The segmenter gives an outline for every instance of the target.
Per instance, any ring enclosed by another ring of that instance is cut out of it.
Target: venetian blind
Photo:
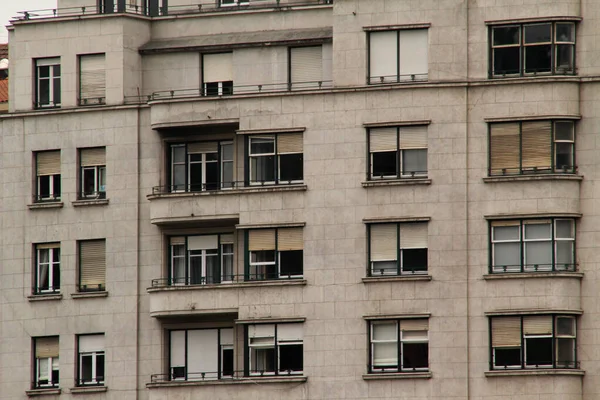
[[[233,70],[232,65],[233,53],[203,54],[203,76],[204,82],[220,82],[233,81]]]
[[[106,82],[105,54],[97,54],[95,55],[86,55],[80,56],[80,99],[86,104],[97,104],[104,103]]]
[[[400,80],[412,80],[412,74],[421,79],[426,77],[428,73],[428,29],[414,29],[410,30],[400,30],[399,48]]]
[[[552,322],[553,320],[551,315],[543,315],[539,316],[529,316],[523,318],[523,333],[526,335],[548,335],[552,334]]]
[[[306,87],[308,83],[313,83],[315,85],[323,80],[322,55],[322,46],[312,46],[310,47],[298,47],[290,49],[291,79],[292,84],[297,83],[305,83],[305,85],[300,85],[300,87]]]
[[[405,127],[400,127],[400,138],[399,145],[401,149],[427,148],[427,126],[409,126]]]
[[[196,142],[194,143],[189,143],[187,146],[187,154],[208,153],[213,153],[218,151],[218,142]]]
[[[37,174],[38,176],[51,175],[56,175],[60,174],[60,151],[58,150],[56,151],[45,151],[36,153]]]
[[[42,337],[40,338],[36,338],[35,342],[35,346],[36,358],[48,358],[52,357],[54,358],[59,356],[59,337]]]
[[[521,345],[521,317],[500,317],[492,319],[492,347],[517,347]]]
[[[103,334],[98,334],[94,335],[85,335],[79,336],[79,344],[78,349],[80,354],[81,353],[100,352],[105,350],[105,338]]]
[[[428,319],[405,319],[407,320],[402,320],[400,323],[400,327],[401,331],[427,331],[428,329]]]
[[[286,324],[277,324],[277,337],[278,341],[303,341],[303,323],[288,323]]]
[[[303,135],[300,133],[295,133],[293,134],[285,134],[277,135],[277,150],[278,154],[287,153],[303,153]]]
[[[398,31],[382,31],[378,32],[369,32],[369,55],[370,83],[379,83],[383,77],[383,82],[397,81],[398,71]]]
[[[519,170],[520,143],[519,134],[519,123],[501,123],[499,124],[492,124],[490,128],[490,168],[492,172],[500,173],[504,169],[509,172]]]
[[[89,166],[102,166],[106,165],[105,154],[105,147],[100,147],[98,148],[89,148],[80,150],[80,162],[82,167]]]
[[[255,230],[250,230],[248,233],[248,239],[249,251],[275,250],[275,229],[257,229]]]
[[[286,251],[303,250],[303,228],[282,228],[277,230],[277,246],[279,251]]]
[[[398,149],[397,128],[394,127],[371,129],[369,129],[369,148],[370,152],[396,151]]]
[[[551,122],[547,121],[536,121],[532,122],[522,122],[522,166],[525,168],[531,168],[536,167],[542,169],[547,169],[551,168],[551,151],[552,147],[551,140]]]
[[[398,252],[397,231],[397,224],[374,224],[370,226],[370,239],[371,261],[392,260],[396,260]]]
[[[417,223],[404,223],[400,225],[400,248],[428,248],[428,226],[426,222],[419,222]]]
[[[91,240],[80,242],[80,285],[90,288],[99,288],[105,286],[105,277],[106,259],[105,240]]]

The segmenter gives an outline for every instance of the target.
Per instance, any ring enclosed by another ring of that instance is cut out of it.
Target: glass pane
[[[97,354],[96,359],[96,379],[99,383],[100,382],[104,381],[104,355],[102,354]]]
[[[205,190],[215,190],[219,189],[219,176],[218,163],[214,162],[206,163],[206,175]]]
[[[573,122],[563,121],[555,122],[555,140],[560,140],[573,141],[574,139],[573,134],[574,126]]]
[[[531,366],[541,366],[552,365],[553,354],[552,338],[525,338],[525,357],[526,365]]]
[[[209,152],[211,153],[206,153],[205,156],[206,161],[218,161],[218,156],[217,152]]]
[[[296,344],[294,345],[285,345],[279,346],[279,368],[282,373],[294,371],[303,371],[303,344]]]
[[[428,265],[428,249],[402,249],[401,253],[402,255],[402,271],[410,273],[426,272]]]
[[[542,45],[540,46],[529,46],[525,48],[525,73],[534,73],[551,72],[551,53],[552,45]]]
[[[494,46],[503,45],[520,44],[519,34],[520,36],[520,27],[516,26],[511,26],[509,27],[503,27],[493,28],[493,42]]]
[[[222,257],[223,261],[222,262],[222,270],[223,268],[222,275],[222,279],[226,281],[232,281],[234,277],[233,266],[233,254],[224,254]],[[229,246],[233,247],[233,245],[223,245],[225,246]]]
[[[96,179],[95,168],[84,168],[82,172],[83,172],[83,195],[93,195],[96,191],[95,187]]]
[[[513,47],[509,48],[497,48],[493,50],[494,66],[494,75],[514,74],[518,74],[520,71],[520,47]]]
[[[390,343],[373,343],[373,367],[378,367],[382,368],[389,367],[397,367],[398,363],[398,342],[392,342]]]
[[[559,238],[574,238],[573,225],[573,221],[571,220],[557,220],[555,221],[556,233],[556,237]]]
[[[59,198],[61,193],[61,176],[59,175],[54,175],[52,176],[51,176],[53,187],[53,197],[55,198]]]
[[[564,73],[573,71],[573,59],[574,61],[573,53],[574,49],[573,45],[566,44],[556,45],[556,65],[557,73]]]
[[[251,366],[252,372],[275,372],[274,357],[274,348],[252,348],[251,350],[252,368]]]
[[[393,176],[393,177],[397,176],[397,151],[391,151],[389,152],[380,152],[372,153],[372,176],[375,177]]]
[[[53,98],[52,100],[54,104],[60,104],[61,102],[61,95],[60,78],[56,78],[54,79],[53,80]]]
[[[219,95],[219,86],[218,82],[206,82],[205,85],[205,91],[207,96],[215,96]]]
[[[303,154],[286,154],[284,155],[280,155],[279,158],[280,182],[284,183],[294,181],[303,181]]]
[[[573,167],[574,167],[573,156],[573,143],[566,143],[560,142],[556,144],[556,159],[555,163],[556,169],[561,170],[568,172],[574,172]]]
[[[42,105],[46,105],[50,103],[50,80],[46,79],[44,79],[39,81],[39,85],[38,102]]]
[[[575,361],[575,339],[558,338],[556,342],[557,350],[557,366],[568,368],[576,368]]]
[[[283,278],[290,276],[298,276],[303,274],[303,250],[296,250],[294,251],[286,251],[280,252],[280,276]]]
[[[48,78],[50,75],[50,66],[40,66],[42,67],[38,67],[38,77],[43,78]]]
[[[57,64],[52,66],[53,74],[54,77],[60,77],[61,72],[61,68],[60,64]]]
[[[521,348],[494,348],[494,367],[521,366]]]
[[[106,190],[106,168],[104,167],[99,167],[99,176],[100,174],[99,181],[99,191],[101,192],[105,192]]]
[[[273,250],[264,250],[260,251],[252,251],[251,254],[251,262],[254,263],[275,262],[275,251]]]
[[[40,176],[39,178],[39,182],[38,193],[40,198],[46,198],[50,197],[50,182],[51,176]]]
[[[552,225],[548,223],[549,224],[525,224],[525,239],[551,239],[552,235]]]
[[[536,269],[550,269],[552,265],[552,246],[551,241],[544,241],[540,242],[525,242],[525,265],[532,267],[539,267]]]
[[[274,153],[275,149],[275,140],[267,138],[250,138],[250,151],[252,155],[262,154],[267,153]]]
[[[552,24],[538,24],[534,25],[527,25],[524,27],[525,33],[525,43],[530,44],[530,43],[551,42],[552,38]]]
[[[497,241],[510,240],[519,240],[520,236],[520,228],[517,224],[516,226],[501,226],[493,227],[493,239]]]
[[[80,360],[81,364],[81,374],[80,378],[82,382],[82,383],[87,382],[91,382],[93,378],[92,373],[92,362],[93,360],[92,355],[83,355],[85,356],[81,356]]]
[[[218,254],[214,254],[216,255],[211,255],[206,257],[206,283],[211,284],[220,283],[220,274]]]
[[[274,165],[274,156],[262,156],[260,157],[251,157],[250,161],[251,173],[251,181],[259,183],[266,182],[272,182],[275,180]]]
[[[574,241],[564,241],[560,240],[556,242],[556,269],[563,270],[572,270],[574,267]]]
[[[573,318],[557,317],[556,326],[557,331],[557,335],[575,336],[575,327],[574,320]]]
[[[575,29],[574,24],[570,23],[556,23],[556,41],[561,42],[575,42]]]
[[[234,372],[234,353],[233,349],[223,349],[222,354],[222,375],[225,376],[232,376]]]
[[[221,159],[224,161],[232,161],[233,159],[233,146],[232,142],[227,144],[221,144]]]
[[[402,174],[420,174],[422,175],[427,173],[427,149],[416,149],[412,150],[402,150]]]
[[[202,180],[203,176],[202,177],[203,171],[203,163],[193,163],[189,165],[189,191],[200,191],[205,189],[205,187]]]
[[[54,264],[53,265],[53,280],[51,283],[54,290],[59,290],[60,288],[60,264],[56,263]]]
[[[49,359],[47,358],[39,358],[38,361],[39,368],[38,369],[38,382],[40,383],[47,383],[49,376],[48,372],[49,370]],[[39,382],[40,381],[47,381],[45,382]]]
[[[417,369],[423,369],[428,368],[428,343],[403,343],[402,352],[403,362],[402,366],[403,370]]]
[[[398,265],[396,261],[375,261],[371,263],[372,270],[370,274],[374,275],[394,275],[398,274]]]
[[[190,251],[189,263],[190,277],[190,284],[201,284],[205,283],[202,271],[202,263],[201,250],[197,251]]]
[[[225,188],[230,188],[234,187],[233,170],[233,162],[223,162],[222,165],[222,187]]]
[[[496,243],[493,245],[494,255],[494,266],[501,267],[513,267],[519,268],[521,264],[520,247],[520,243]]]
[[[173,186],[173,190],[185,190],[186,186],[185,165],[174,165],[173,168],[173,180],[172,184]]]
[[[397,322],[391,322],[389,323],[373,323],[372,326],[373,333],[372,336],[373,340],[397,340],[398,331]]]
[[[186,150],[185,146],[172,146],[172,162],[175,163],[184,163],[185,161],[186,154]]]

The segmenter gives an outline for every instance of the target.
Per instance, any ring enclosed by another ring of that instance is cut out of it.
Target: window
[[[81,187],[80,198],[85,199],[102,199],[106,198],[106,174],[105,147],[94,148],[80,149],[80,171]]]
[[[55,293],[60,292],[60,243],[48,243],[46,244],[36,244],[35,249],[36,253],[35,257],[34,294]]]
[[[248,137],[248,176],[250,185],[283,184],[301,183],[303,180],[303,135],[299,133],[252,136]]]
[[[92,334],[88,335],[78,335],[78,373],[77,380],[78,386],[93,385],[103,385],[105,378],[105,339],[104,334]]]
[[[303,274],[303,232],[302,228],[277,228],[275,229],[254,229],[246,232],[246,237],[248,249],[246,272],[246,280],[267,280],[282,279],[301,278]]]
[[[106,258],[106,247],[104,238],[99,240],[87,240],[78,242],[79,252],[79,291],[85,292],[88,291],[103,291],[106,289],[105,280]]]
[[[203,94],[206,96],[216,96],[229,95],[233,94],[233,78],[232,57],[232,53],[219,53],[215,54],[205,54],[202,56],[203,60]]]
[[[491,369],[517,369],[540,368],[577,368],[576,347],[576,317],[559,315],[537,315],[535,316],[506,316],[490,318],[491,342]]]
[[[373,31],[368,33],[369,55],[369,74],[368,83],[373,84],[403,82],[428,80],[428,29],[409,29],[407,30]]]
[[[385,320],[369,322],[369,338],[370,342],[369,351],[370,355],[369,368],[369,373],[406,372],[428,371],[429,367],[428,334],[428,319],[405,319],[403,320]]]
[[[393,179],[423,177],[427,177],[427,126],[405,126],[403,127],[369,128],[368,132],[369,142],[369,179]]]
[[[35,153],[36,163],[36,192],[35,201],[58,201],[61,197],[61,165],[60,150],[54,151],[43,151]]]
[[[190,285],[213,284],[231,282],[235,279],[234,270],[234,234],[214,234],[210,235],[170,237],[170,285]]]
[[[505,221],[492,221],[490,225],[491,247],[491,273],[520,272],[571,271],[575,271],[575,223],[574,219],[552,218],[546,219],[515,220]]]
[[[290,89],[302,89],[317,88],[321,87],[323,79],[323,61],[322,46],[312,46],[308,47],[294,47],[289,49],[290,81]]]
[[[92,55],[83,55],[79,56],[79,105],[96,105],[105,103],[106,89],[105,54],[94,54]]]
[[[35,377],[34,382],[34,388],[41,388],[58,387],[59,383],[59,336],[53,336],[51,337],[38,337],[33,339],[34,351],[34,373]]]
[[[59,107],[61,103],[61,73],[60,58],[47,58],[35,60],[36,72],[36,87],[35,104],[36,108],[55,107]]]
[[[426,274],[428,269],[428,229],[427,222],[411,222],[406,223],[372,224],[368,225],[369,235],[369,254],[370,266],[368,272],[371,276],[398,275]]]
[[[547,173],[567,173],[572,174],[576,172],[575,160],[574,127],[574,121],[542,121],[495,123],[489,125],[489,144],[490,148],[489,171],[489,176],[502,175],[534,174]]]
[[[303,368],[303,323],[279,323],[277,324],[255,324],[246,326],[246,332],[248,340],[247,344],[248,348],[246,362],[246,371],[251,375],[281,375],[302,374]]]
[[[170,353],[169,360],[170,380],[212,380],[226,378],[232,378],[234,374],[234,334],[232,328],[222,328],[220,329],[199,329],[173,330],[169,331]]]
[[[220,2],[219,2],[221,7],[236,6],[249,5],[250,0],[220,0]]]
[[[546,22],[544,23],[516,24],[491,27],[491,75],[495,77],[532,75],[539,74],[575,74],[575,24],[571,22]]]
[[[218,142],[200,142],[177,144],[170,144],[170,192],[186,192],[207,191],[229,189],[235,187],[234,176],[234,150],[232,141],[222,141]]]

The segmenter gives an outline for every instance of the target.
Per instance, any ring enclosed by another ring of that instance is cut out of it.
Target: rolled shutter
[[[522,164],[524,168],[531,168],[536,167],[540,169],[551,169],[551,151],[552,149],[551,122],[547,121],[537,121],[533,122],[522,122]]]
[[[56,175],[60,174],[60,151],[45,151],[36,153],[37,174],[38,176],[51,175]]]
[[[380,83],[383,76],[383,82],[393,82],[397,80],[398,70],[398,31],[383,31],[379,32],[369,32],[369,53],[370,83]]]
[[[390,260],[397,260],[398,249],[397,234],[397,224],[375,224],[370,226],[370,233],[371,261]]]
[[[187,145],[187,150],[188,154],[206,153],[217,152],[218,150],[218,143],[216,142],[197,142],[195,143],[191,143]]]
[[[186,238],[184,237],[171,237],[170,240],[170,244],[173,245],[185,245],[186,241]]]
[[[104,54],[98,54],[96,55],[90,55],[80,56],[80,99],[84,100],[88,100],[87,102],[89,105],[91,100],[94,103],[100,103],[104,102],[106,85],[105,56]]]
[[[275,229],[259,229],[257,230],[250,230],[248,233],[249,247],[249,251],[275,250]]]
[[[105,337],[101,333],[97,335],[85,335],[79,336],[79,345],[78,347],[79,353],[100,352],[105,350]]]
[[[291,77],[291,83],[315,83],[323,81],[322,54],[322,46],[312,46],[310,47],[299,47],[290,49]],[[300,85],[300,87],[306,86],[308,85]]]
[[[187,239],[187,250],[195,250],[218,249],[218,235],[203,235],[201,236],[189,236]]]
[[[203,54],[203,76],[204,82],[220,82],[233,81],[233,75],[232,60],[233,58],[232,53],[219,53],[215,54]]]
[[[59,337],[42,337],[40,338],[36,338],[35,343],[35,357],[40,358],[59,357]]]
[[[231,329],[221,329],[220,332],[220,344],[223,346],[229,345],[233,345],[234,343],[234,338],[233,329],[229,328]]]
[[[80,150],[80,162],[82,167],[91,166],[102,166],[106,165],[105,154],[105,148],[103,147],[101,148],[92,148],[84,149]]]
[[[502,173],[502,169],[508,172],[518,172],[520,167],[519,158],[520,154],[519,123],[502,123],[500,124],[492,124],[490,128],[490,167],[492,174]]]
[[[277,341],[303,341],[303,323],[289,323],[287,324],[277,324]]]
[[[404,30],[400,31],[399,49],[400,75],[400,80],[413,80],[411,75],[415,75],[415,78],[426,78],[428,73],[428,29],[413,29],[411,30]]]
[[[428,224],[420,222],[421,223],[404,223],[400,225],[400,248],[428,248]]]
[[[369,148],[370,152],[395,151],[399,148],[398,147],[397,128],[379,128],[375,129],[369,129]]]
[[[552,315],[542,315],[540,316],[529,316],[523,318],[523,333],[526,335],[548,335],[552,334]]]
[[[402,149],[427,148],[427,126],[412,126],[408,127],[400,127],[400,134],[399,147]]]
[[[275,329],[273,324],[258,324],[254,325],[248,325],[248,338],[265,337],[274,337],[274,329]]]
[[[105,240],[80,241],[80,285],[96,288],[105,286],[105,277],[106,259]]]
[[[494,227],[516,226],[520,226],[520,221],[506,220],[500,220],[496,221],[492,221],[491,225]]]
[[[400,323],[400,327],[401,331],[427,331],[429,326],[428,321],[428,319],[408,319],[406,320],[402,320]]]
[[[285,134],[277,135],[277,151],[279,154],[286,153],[303,153],[303,136],[300,132],[296,134]]]
[[[232,234],[224,234],[220,235],[220,243],[223,244],[230,244],[234,243],[234,235]]]
[[[171,368],[185,365],[185,353],[186,355],[185,338],[186,332],[182,330],[177,331],[170,331],[170,366]]]
[[[303,250],[303,228],[282,228],[277,230],[277,246],[279,251],[284,251]]]
[[[492,347],[519,347],[521,344],[521,317],[501,317],[492,319]]]
[[[38,244],[36,245],[36,249],[40,250],[41,249],[51,249],[60,248],[60,243],[41,243],[43,244]]]

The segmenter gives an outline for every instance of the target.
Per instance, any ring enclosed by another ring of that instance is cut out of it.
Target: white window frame
[[[61,196],[59,193],[57,196],[56,189],[54,183],[55,176],[60,180],[61,178],[61,174],[54,174],[52,175],[37,175],[37,197],[39,201],[50,200],[60,200]],[[49,189],[49,193],[48,197],[42,197],[41,190],[41,178],[48,178],[49,182],[48,185]]]
[[[191,170],[191,166],[197,164],[201,164],[202,168],[202,174],[201,179],[202,181],[200,191],[207,191],[207,184],[210,182],[207,182],[207,166],[210,164],[219,164],[219,156],[218,151],[211,151],[207,152],[187,154],[187,171],[188,169],[187,178],[187,185],[190,191],[197,191],[199,190],[193,190],[192,186],[191,175],[189,172]],[[217,156],[215,160],[208,160],[207,154],[216,154]],[[192,161],[192,156],[201,154],[201,160],[196,161]],[[220,183],[214,182],[219,186],[220,186]]]
[[[253,359],[253,350],[260,349],[273,349],[273,351],[276,351],[275,335],[271,336],[259,336],[261,337],[248,338],[248,344],[249,370],[249,374],[253,376],[271,375],[275,375],[277,371],[269,372],[258,372],[254,365],[257,360]],[[251,341],[253,339],[272,339],[271,343],[266,343],[252,344]],[[279,368],[279,365],[275,366],[275,368],[278,372]]]
[[[94,352],[89,352],[79,353],[79,372],[78,381],[81,386],[104,384],[104,380],[98,380],[97,371],[97,360],[98,356],[105,356],[105,351],[96,351]],[[91,357],[92,361],[92,380],[88,382],[84,382],[82,377],[83,375],[83,357]],[[106,357],[104,358],[104,363],[106,363]],[[105,371],[106,369],[106,364],[105,365]]]
[[[58,387],[59,382],[53,382],[53,371],[58,370],[59,372],[59,357],[48,357],[44,358],[36,358],[36,374],[35,381],[36,387],[42,388],[49,387]],[[48,383],[43,384],[39,382],[45,379],[42,379],[42,360],[46,360],[46,368],[44,373],[47,374],[48,380],[47,378]]]
[[[249,263],[250,271],[254,270],[256,271],[254,275],[249,276],[250,280],[271,280],[267,278],[268,275],[266,267],[271,266],[276,266],[277,262],[278,252],[275,248],[274,250],[260,250],[263,251],[272,251],[274,254],[273,261],[257,262],[252,262],[252,254],[259,251],[249,251]],[[280,271],[278,267],[277,273],[279,274]],[[260,268],[261,272],[257,272]],[[259,276],[263,277],[259,279]]]
[[[399,324],[398,320],[381,320],[379,321],[370,321],[370,358],[371,373],[384,372],[394,372],[400,370],[401,361],[402,360],[398,359],[395,367],[381,368],[376,368],[375,363],[375,345],[381,343],[394,343],[398,346],[400,346],[400,341],[398,336],[399,332]],[[394,325],[395,331],[395,339],[381,340],[374,339],[375,328],[374,327],[378,325]],[[396,347],[396,352],[395,356],[398,357],[398,350]]]
[[[276,182],[276,180],[270,181],[264,181],[259,182],[252,179],[253,175],[252,158],[267,157],[272,156],[275,161],[276,156],[277,158],[276,140],[275,136],[253,136],[249,138],[248,155],[249,177],[249,181],[250,185],[254,186],[267,185],[274,185]],[[271,140],[273,144],[273,152],[265,153],[252,153],[252,139],[267,140]],[[273,171],[274,177],[279,175],[279,166],[277,171]],[[270,167],[274,168],[274,164]]]
[[[550,351],[550,357],[551,359],[550,364],[537,365],[535,364],[528,364],[527,353],[528,339],[538,339],[549,338],[553,343],[556,339],[552,334],[540,335],[530,335],[523,333],[522,338],[523,351],[524,363],[525,368],[529,368],[544,369],[553,367],[554,355]]]
[[[187,252],[188,262],[187,266],[188,270],[188,279],[191,280],[192,270],[192,259],[197,258],[201,258],[201,284],[204,285],[209,284],[207,281],[208,261],[210,256],[215,260],[219,261],[219,249],[218,247],[215,249],[189,250]],[[199,252],[199,254],[192,254],[192,252]],[[215,252],[214,254],[210,254],[209,252]]]
[[[54,90],[54,84],[55,80],[59,80],[60,83],[62,71],[60,57],[55,57],[51,58],[46,58],[36,59],[36,93],[36,108],[43,108],[60,107],[61,102],[56,103],[55,100],[57,96]],[[47,79],[49,87],[48,92],[48,104],[42,104],[40,96],[42,81],[46,81]],[[49,77],[42,78],[40,75],[40,67],[49,67]],[[54,75],[54,67],[58,65],[61,69],[61,73],[57,75]]]
[[[283,155],[296,155],[301,154],[302,156],[305,152],[284,152],[282,153],[277,151],[277,148],[275,148],[277,160],[277,180],[278,184],[291,184],[303,183],[305,181],[302,179],[297,179],[289,181],[285,180],[284,183],[282,183],[281,172],[281,163],[280,156]]]
[[[36,279],[37,277],[36,285],[37,287],[35,288],[37,293],[56,293],[60,292],[60,288],[56,289],[54,288],[55,284],[54,273],[54,266],[57,264],[60,270],[60,248],[36,248]],[[40,289],[41,272],[41,268],[44,264],[48,266],[48,289],[44,290]],[[48,251],[48,262],[44,263],[41,262],[41,252]],[[59,250],[59,258],[57,262],[53,261],[54,257],[55,250]]]
[[[219,149],[220,154],[218,156],[220,170],[219,172],[220,176],[220,180],[219,184],[221,190],[230,190],[236,188],[235,177],[235,149],[233,141],[223,141],[225,142],[220,142]],[[224,165],[231,162],[232,169],[232,173],[231,182],[225,181],[224,170]],[[224,152],[224,146],[232,146],[232,159],[225,159]]]
[[[289,324],[287,323],[275,323],[267,325],[273,325],[273,336],[261,336],[249,337],[247,338],[248,354],[248,372],[250,376],[295,375],[303,375],[304,371],[289,371],[281,369],[281,352],[279,351],[282,346],[297,345],[301,345],[304,352],[304,340],[280,340],[277,333],[279,326]],[[252,358],[253,350],[257,349],[273,349],[273,351],[277,353],[277,360],[272,360],[275,364],[272,372],[257,372],[254,364],[257,360]],[[260,339],[264,340],[257,344],[252,344],[251,339]],[[247,329],[252,326],[261,324],[254,324],[246,326]],[[288,323],[294,325],[299,325],[302,323]],[[270,340],[268,344],[265,339]]]
[[[499,240],[495,239],[495,228],[497,227],[492,226],[491,231],[492,239],[491,237],[492,249],[491,255],[492,261],[492,265],[493,271],[497,273],[508,272],[521,272],[521,265],[511,266],[506,266],[510,268],[505,269],[501,268],[503,266],[497,266],[495,262],[495,244],[508,243],[517,243],[520,245],[522,238],[523,233],[520,225],[514,225],[514,228],[516,228],[519,234],[519,238],[511,240]]]
[[[221,283],[231,283],[234,281],[231,279],[224,279],[227,278],[235,278],[235,247],[234,243],[221,243]],[[232,269],[231,274],[227,274],[224,267],[225,263],[225,257],[231,257],[232,263]],[[225,246],[229,245],[231,246],[231,252],[225,252]]]
[[[231,275],[235,279],[235,243],[221,243],[221,237],[227,234],[221,233],[216,234],[194,235],[184,235],[186,243],[182,244],[169,244],[169,267],[171,286],[181,286],[192,285],[191,280],[192,270],[191,260],[194,258],[201,258],[201,271],[202,281],[201,285],[212,284],[232,283],[232,279],[226,280],[224,278],[229,276],[225,273],[223,260],[227,256],[231,256],[233,261]],[[214,235],[218,236],[218,240],[217,247],[213,249],[189,250],[187,244],[188,237],[201,236],[212,236]],[[207,264],[208,257],[214,257],[220,264],[220,274],[218,277],[221,281],[217,283],[207,283]],[[174,263],[175,259],[183,260],[185,277],[176,277]],[[179,246],[183,248],[183,255],[175,255],[174,248]],[[223,247],[227,245],[232,245],[232,252],[225,252]],[[216,251],[216,254],[208,254],[208,251]],[[199,252],[199,254],[190,254],[193,252]],[[194,285],[198,285],[196,282]]]
[[[187,169],[188,171],[187,163],[188,159],[187,148],[186,144],[170,144],[170,176],[170,192],[176,193],[177,192],[185,192],[189,189],[185,185],[189,182],[188,174]],[[181,189],[177,188],[175,183],[175,165],[184,165],[184,181],[187,182],[182,185],[185,186]],[[175,149],[180,149],[183,148],[184,154],[184,161],[176,162],[174,160]]]
[[[559,354],[558,355],[559,350],[558,341],[560,339],[570,339],[574,340],[574,346],[572,356],[573,360],[576,360],[577,326],[577,320],[574,316],[562,315],[556,315],[555,318],[555,325],[554,329],[555,335],[554,334],[555,348],[554,361],[558,368],[561,365],[558,360]],[[571,320],[573,335],[565,334],[560,334],[558,331],[558,319],[567,319]]]
[[[97,198],[101,197],[101,193],[105,193],[105,184],[101,184],[106,180],[106,166],[96,166],[81,166],[81,194],[82,198]],[[92,170],[94,174],[94,194],[87,194],[84,192],[85,184],[85,170]]]
[[[546,238],[536,239],[528,239],[526,233],[526,228],[528,224],[523,221],[521,228],[522,229],[523,247],[523,271],[525,272],[548,271],[552,271],[553,267],[552,265],[538,266],[537,270],[534,266],[536,264],[530,264],[527,259],[527,247],[528,243],[545,243],[549,242],[551,250],[555,252],[556,244],[554,244],[554,249],[552,249],[553,245],[553,235],[552,231],[555,227],[551,219],[548,224],[538,224],[541,225],[550,225],[550,236]]]
[[[423,368],[404,368],[404,345],[408,343],[422,344],[424,343],[429,346],[429,330],[424,331],[411,331],[414,332],[425,332],[426,339],[421,338],[417,339],[404,338],[404,331],[400,331],[400,347],[401,345],[400,354],[400,358],[399,362],[401,366],[401,371],[405,372],[418,371],[429,371],[429,367]]]
[[[250,5],[250,0],[230,0],[233,2],[229,3],[224,3],[224,1],[223,0],[219,0],[219,6],[222,7],[232,7],[246,5]]]

